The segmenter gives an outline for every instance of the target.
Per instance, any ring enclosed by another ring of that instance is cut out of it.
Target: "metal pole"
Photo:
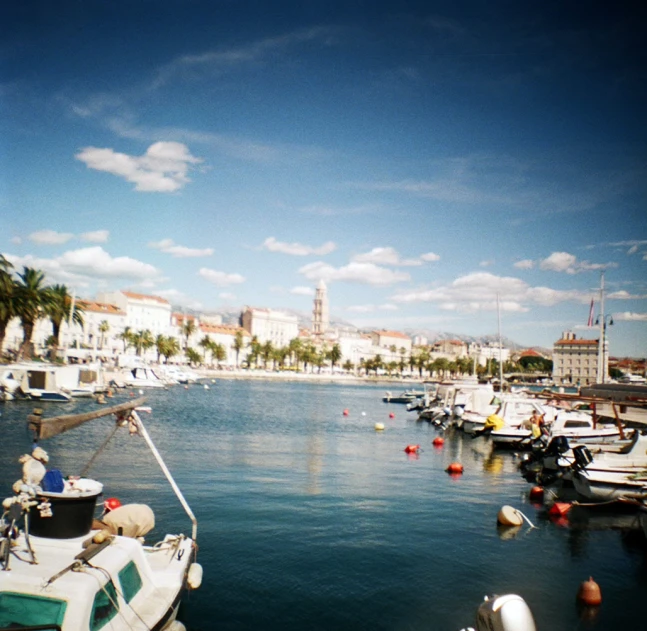
[[[600,293],[600,314],[599,319],[600,331],[600,335],[598,353],[597,382],[601,384],[605,382],[604,357],[605,333],[604,291],[604,271],[601,272]]]
[[[499,295],[497,292],[497,305],[498,327],[499,355],[499,367],[500,389],[500,393],[504,392],[503,391],[503,365],[502,350],[501,327],[501,321],[499,299]]]
[[[140,433],[144,438],[161,468],[192,523],[192,538],[195,543],[197,534],[197,520],[191,509],[158,451],[148,433],[141,419],[134,409],[132,415],[136,422]]]

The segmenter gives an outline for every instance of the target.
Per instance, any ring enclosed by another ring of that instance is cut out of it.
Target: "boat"
[[[83,397],[91,397],[106,390],[103,365],[99,362],[95,362],[87,364],[70,364],[63,366],[57,367],[57,382],[61,390],[74,398]]]
[[[143,366],[136,366],[127,371],[123,380],[125,385],[128,386],[138,388],[162,388],[178,383],[169,379],[162,379],[152,368]]]
[[[552,422],[548,422],[545,426],[547,440],[559,436],[585,443],[612,443],[621,437],[621,429],[614,424],[600,424],[595,422],[590,414],[579,411],[560,411]],[[492,431],[490,435],[493,444],[499,447],[531,448],[533,439],[533,430],[520,427],[508,426],[501,429]]]
[[[142,537],[147,531],[143,523],[124,520],[118,521],[119,510],[132,517],[135,506],[140,514],[153,511],[142,505],[128,505],[116,508],[98,523],[93,519],[96,503],[103,490],[100,482],[82,476],[65,479],[55,477],[30,477],[38,468],[38,463],[13,487],[17,494],[3,502],[5,525],[0,543],[0,628],[16,628],[67,631],[93,631],[104,628],[113,631],[179,631],[185,628],[176,618],[181,598],[186,589],[197,588],[201,583],[202,569],[196,561],[197,521],[151,439],[138,413],[146,399],[140,399],[88,413],[47,418],[37,414],[29,416],[29,426],[37,440],[44,440],[94,419],[114,414],[116,421],[113,433],[120,429],[144,438],[193,524],[191,536],[168,534],[155,544],[146,544]],[[44,450],[40,447],[21,459],[24,468],[43,459]],[[113,498],[105,503],[114,508],[115,502]]]
[[[3,392],[2,396],[3,400],[10,400],[23,398],[41,401],[66,402],[71,400],[70,394],[64,392],[60,385],[59,372],[60,366],[38,362],[27,362],[18,364],[12,364],[4,367],[0,379]]]
[[[388,403],[400,403],[405,404],[410,403],[424,396],[426,391],[410,390],[406,390],[401,393],[397,395],[393,395],[391,391],[387,391],[382,399],[383,402]]]
[[[574,487],[578,494],[589,500],[599,502],[606,502],[622,498],[647,499],[647,470],[632,472],[609,470],[589,470],[587,466],[574,472],[572,478]]]

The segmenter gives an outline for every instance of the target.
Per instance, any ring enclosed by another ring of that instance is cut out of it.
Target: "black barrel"
[[[51,503],[52,517],[41,517],[41,511],[35,506],[31,507],[29,514],[29,531],[31,535],[56,539],[67,539],[79,537],[86,535],[90,532],[95,511],[97,500],[102,490],[96,492],[79,494],[49,493],[44,492],[38,495],[39,502],[45,499]]]

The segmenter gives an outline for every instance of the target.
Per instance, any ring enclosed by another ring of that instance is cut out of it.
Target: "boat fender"
[[[588,606],[597,606],[601,604],[602,600],[601,591],[599,585],[590,577],[588,581],[584,581],[580,586],[577,597],[579,602]]]
[[[407,453],[418,453],[420,449],[420,445],[407,445],[404,450]]]
[[[504,505],[500,510],[498,514],[497,519],[498,523],[504,526],[521,526],[523,522],[523,518],[520,512],[516,509],[508,505]]]
[[[374,426],[376,431],[382,431],[386,428],[385,427],[384,423],[378,423],[380,422],[374,424],[376,425]]]
[[[184,624],[179,621],[175,620],[168,625],[168,626],[164,628],[164,631],[186,631],[186,628]]]
[[[530,609],[525,601],[520,596],[512,594],[501,596],[494,596],[490,599],[486,598],[477,611],[477,631],[536,631],[535,623]]]
[[[190,589],[197,589],[201,586],[203,575],[203,570],[202,566],[198,563],[193,562],[189,567],[187,577],[187,584]]]

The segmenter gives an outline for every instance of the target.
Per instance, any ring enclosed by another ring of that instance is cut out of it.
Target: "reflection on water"
[[[183,620],[190,631],[257,629],[286,631],[306,629],[459,629],[470,625],[484,594],[517,592],[531,605],[539,630],[570,631],[582,624],[574,601],[578,585],[592,574],[601,586],[606,599],[590,629],[640,628],[644,618],[642,603],[647,583],[643,534],[625,525],[626,516],[572,515],[560,529],[527,501],[529,485],[521,478],[513,453],[492,452],[490,442],[448,430],[442,448],[431,446],[437,431],[400,407],[382,404],[383,387],[217,380],[207,391],[200,386],[147,393],[154,412],[143,420],[197,516],[204,584],[183,607]],[[93,466],[92,475],[103,482],[108,495],[150,504],[156,515],[155,535],[191,528],[153,458],[148,455],[140,439],[119,434]],[[46,442],[51,464],[68,474],[77,473],[112,428],[111,420],[93,423]],[[23,422],[33,405],[2,405],[4,439],[0,444],[0,483],[6,495],[21,472],[16,458],[30,449],[31,441]],[[538,527],[523,526],[505,531],[497,526],[497,514],[504,504],[522,510]],[[46,415],[93,407],[93,402],[79,402],[47,408]],[[452,477],[445,472],[451,462],[461,462],[465,473]],[[421,444],[420,454],[405,454],[407,444]],[[385,432],[374,432],[375,422],[385,423]]]

